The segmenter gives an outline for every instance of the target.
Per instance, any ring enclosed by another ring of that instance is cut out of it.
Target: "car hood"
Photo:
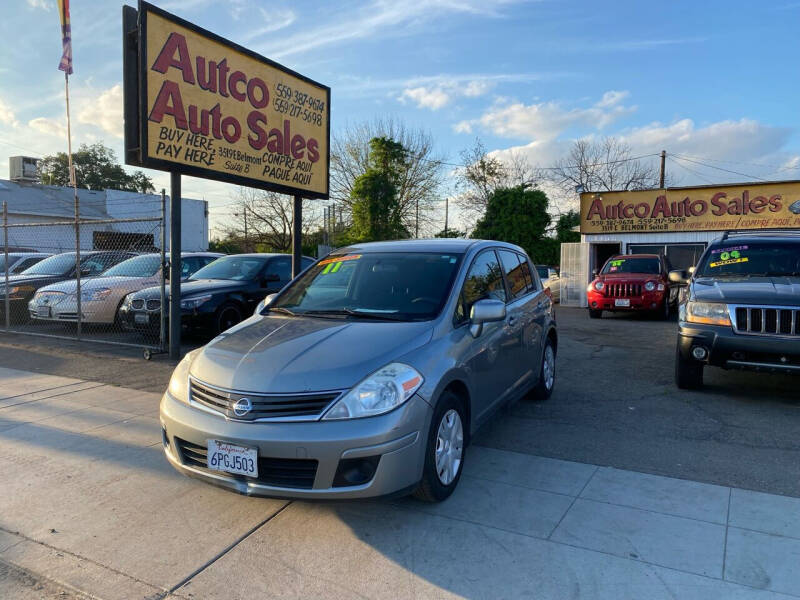
[[[699,278],[694,281],[692,288],[693,298],[698,301],[719,302],[734,304],[775,305],[780,306],[787,305],[800,306],[800,277],[738,277],[736,278]]]
[[[251,322],[244,323],[233,331],[220,336],[204,347],[193,360],[189,373],[205,382],[223,388],[243,391],[269,393],[291,393],[348,389],[376,370],[428,342],[431,338],[433,330],[429,322],[407,322],[401,323],[297,317],[266,316]]]
[[[181,283],[181,298],[199,295],[206,293],[227,292],[244,289],[251,282],[245,281],[219,280],[211,279],[202,279],[198,280],[185,281]],[[150,299],[160,297],[160,287],[156,286],[145,289],[137,293],[136,298]],[[166,283],[166,292],[168,298],[169,296],[169,282]],[[267,293],[265,290],[264,294],[266,297]]]
[[[126,277],[120,276],[104,277],[82,278],[81,283],[81,287],[82,291],[106,288],[114,289],[135,290],[151,285],[155,282],[155,277]],[[47,291],[58,291],[66,293],[75,293],[77,286],[76,280],[72,279],[46,286]]]

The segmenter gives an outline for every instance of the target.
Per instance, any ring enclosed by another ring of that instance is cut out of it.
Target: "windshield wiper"
[[[770,272],[758,273],[751,273],[750,276],[769,277],[795,277],[800,276],[800,272],[796,272],[780,271],[782,272],[775,271]]]
[[[324,316],[328,315],[335,316],[347,316],[377,320],[392,321],[402,321],[407,320],[399,317],[396,314],[376,313],[365,311],[360,311],[348,308],[342,309],[316,310],[309,310],[303,311],[303,314],[317,316]]]
[[[289,316],[298,316],[298,314],[294,312],[289,309],[282,307],[268,307],[268,312],[275,312],[288,315]]]

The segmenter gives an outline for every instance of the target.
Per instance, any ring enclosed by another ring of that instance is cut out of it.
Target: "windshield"
[[[136,257],[124,261],[109,269],[102,274],[105,276],[149,277],[151,277],[158,273],[160,266],[160,256],[156,254],[150,254]]]
[[[428,320],[434,318],[442,309],[447,299],[460,263],[461,254],[383,252],[358,255],[335,255],[319,262],[312,267],[269,307],[288,309],[294,313],[337,314],[354,314],[394,320]]]
[[[21,273],[23,275],[62,275],[66,274],[75,267],[76,258],[75,253],[66,253],[49,257],[28,268]]]
[[[230,256],[220,258],[195,272],[188,280],[209,279],[236,280],[236,281],[251,280],[256,277],[269,257],[251,256]]]
[[[800,276],[800,245],[796,242],[759,242],[743,244],[734,244],[729,241],[725,244],[712,247],[702,260],[697,270],[697,276],[702,277],[737,276]]]
[[[659,274],[661,271],[661,265],[659,259],[655,258],[639,258],[622,257],[609,260],[603,268],[602,273],[605,274],[627,273],[648,274]]]

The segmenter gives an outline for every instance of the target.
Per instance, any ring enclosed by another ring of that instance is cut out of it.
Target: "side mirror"
[[[670,271],[668,277],[670,282],[675,283],[682,284],[686,284],[688,281],[688,273],[684,270],[674,270]]]
[[[263,276],[261,280],[261,287],[268,287],[268,284],[278,282],[280,281],[280,275],[273,273],[268,273]]]
[[[93,271],[89,268],[82,268],[81,267],[80,272],[81,277],[87,277],[91,275]]]
[[[592,272],[592,277],[593,279],[598,277],[599,272],[598,269],[593,269]]]
[[[270,294],[260,301],[256,307],[254,311],[253,316],[259,315],[264,308],[268,307],[278,294]]]
[[[479,337],[482,333],[484,323],[495,322],[505,319],[506,315],[506,310],[505,303],[499,300],[489,299],[483,299],[474,303],[471,309],[470,316],[471,325],[470,331],[474,338]]]

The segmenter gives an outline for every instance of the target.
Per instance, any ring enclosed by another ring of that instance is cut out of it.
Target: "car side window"
[[[186,278],[196,271],[199,267],[197,258],[191,257],[187,258],[183,258],[181,261],[181,279]]]
[[[498,251],[510,292],[510,296],[509,301],[512,301],[526,294],[528,290],[528,285],[523,274],[518,256],[515,252],[500,249]]]
[[[455,323],[465,322],[469,317],[472,305],[480,299],[494,299],[506,302],[506,294],[501,267],[494,250],[487,250],[478,255],[474,260],[468,272],[460,294],[455,316]]]
[[[265,271],[265,275],[277,275],[279,278],[281,283],[286,283],[291,280],[291,259],[282,257],[273,259],[270,261]]]
[[[36,257],[29,257],[20,262],[20,263],[11,269],[10,273],[16,274],[21,272],[43,259]]]
[[[541,289],[533,275],[533,271],[526,256],[518,254],[518,258],[520,262],[520,266],[522,273],[525,278],[528,291],[531,292]]]

